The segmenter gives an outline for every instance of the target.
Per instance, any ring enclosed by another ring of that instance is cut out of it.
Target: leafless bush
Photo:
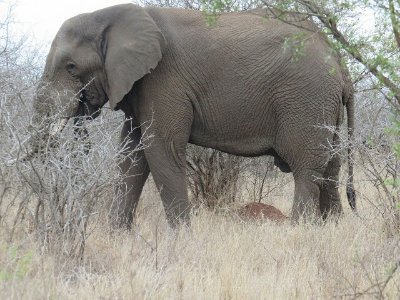
[[[200,203],[209,208],[213,209],[223,204],[228,204],[234,202],[237,196],[239,175],[242,170],[241,166],[245,158],[229,155],[213,149],[207,149],[193,146],[189,146],[188,159],[187,158],[188,170],[188,177],[189,187],[194,199],[195,205]]]
[[[9,156],[9,153],[12,136],[7,128],[7,124],[8,120],[12,120],[16,124],[26,124],[28,119],[26,115],[27,105],[24,100],[31,98],[31,88],[35,84],[37,76],[40,71],[40,67],[38,67],[38,61],[41,56],[39,51],[40,47],[34,43],[25,36],[13,33],[13,6],[4,1],[0,1],[1,10],[0,15],[0,135],[1,145],[0,150],[2,155]],[[0,225],[3,225],[19,198],[25,196],[25,192],[12,175],[12,171],[4,165],[4,159],[0,163]]]
[[[347,132],[343,131],[337,131],[333,128],[324,126],[324,128],[336,133],[339,137],[340,142],[339,145],[331,145],[332,155],[339,155],[344,162],[348,161],[347,149],[351,148],[355,154],[353,161],[354,166],[358,177],[356,189],[358,202],[365,201],[374,208],[376,216],[376,212],[384,218],[386,226],[385,230],[390,234],[398,234],[400,227],[400,187],[399,183],[400,167],[399,158],[397,157],[393,147],[398,141],[398,137],[387,135],[383,129],[377,135],[377,131],[372,131],[371,136],[379,136],[380,142],[376,140],[371,140],[366,142],[363,135],[359,133],[353,141],[348,140]],[[371,197],[371,191],[364,191],[362,187],[366,182],[374,187],[373,199]],[[339,185],[345,185],[348,177],[344,176],[343,181],[337,183]]]
[[[272,195],[281,194],[286,189],[289,182],[293,181],[292,176],[285,176],[274,164],[274,158],[270,156],[263,156],[265,157],[253,158],[246,158],[242,168],[243,172],[241,176],[243,182],[242,186],[245,190],[246,194],[246,202],[260,202],[270,203],[271,201]]]
[[[371,204],[374,208],[385,220],[386,227],[385,230],[390,234],[398,234],[400,227],[400,187],[399,183],[400,165],[398,154],[396,154],[396,146],[400,141],[399,134],[390,130],[394,125],[393,121],[398,120],[398,112],[396,107],[388,103],[381,90],[376,88],[373,80],[368,75],[363,80],[357,83],[356,112],[357,135],[355,143],[350,146],[355,148],[357,154],[355,164],[357,170],[361,170],[364,176],[368,182],[372,183],[375,189],[376,195],[373,199],[369,198],[361,189],[359,192],[360,196]]]
[[[42,125],[34,127],[31,114],[31,106],[18,102],[11,105],[3,104],[0,113],[0,123],[3,127],[2,138],[2,146],[0,150],[0,220],[4,228],[8,230],[9,238],[13,239],[16,232],[32,233],[36,235],[40,251],[56,253],[63,257],[82,259],[90,225],[94,226],[101,220],[107,220],[107,208],[119,195],[114,195],[113,190],[121,181],[117,166],[129,142],[128,140],[119,143],[118,139],[123,123],[122,115],[109,112],[103,108],[103,114],[93,121],[84,123],[84,129],[70,122],[59,137],[47,135],[39,152],[32,154],[31,140],[38,136],[44,136],[35,131],[44,129]],[[49,124],[54,123],[60,116],[55,115],[53,120],[45,120]],[[77,131],[83,131],[85,135],[76,135]],[[17,158],[16,163],[11,160]]]
[[[188,177],[189,187],[194,205],[203,205],[211,209],[218,208],[237,202],[270,202],[274,195],[282,195],[288,187],[288,184],[293,181],[292,176],[285,176],[274,164],[274,158],[269,156],[250,158],[234,156],[211,149],[205,149],[190,145],[188,148],[188,153],[187,157],[188,167],[187,171]]]
[[[400,163],[398,158],[392,149],[384,149],[378,144],[370,145],[360,144],[356,146],[360,154],[357,163],[358,168],[362,170],[366,177],[374,186],[378,196],[374,199],[364,198],[370,202],[381,216],[387,220],[385,224],[387,228],[385,228],[388,233],[397,235],[400,231],[400,187],[399,183],[400,169]]]
[[[6,144],[1,148],[2,169],[8,169],[7,173],[8,179],[13,178],[14,192],[21,191],[11,204],[18,206],[10,228],[10,240],[18,227],[29,225],[30,231],[36,234],[40,242],[40,249],[60,252],[69,256],[82,258],[87,235],[88,224],[92,217],[101,213],[106,198],[112,198],[112,187],[118,180],[118,174],[115,163],[119,160],[119,155],[124,149],[117,148],[117,144],[115,137],[122,124],[122,117],[115,118],[110,115],[103,116],[88,125],[89,135],[83,143],[73,133],[74,124],[68,125],[56,142],[49,136],[47,142],[48,147],[27,161],[18,161],[12,166],[5,166],[11,157],[23,158],[30,151],[29,144],[25,142],[30,123],[18,123],[12,115],[3,111],[3,122],[6,126],[9,138]],[[4,196],[1,200],[4,204],[8,199]],[[91,150],[87,148],[90,143]]]

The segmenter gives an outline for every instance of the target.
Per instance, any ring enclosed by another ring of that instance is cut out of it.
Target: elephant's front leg
[[[154,180],[160,193],[163,204],[169,224],[173,227],[180,223],[189,223],[191,206],[188,200],[186,170],[186,142],[169,141],[159,140],[156,139],[151,145],[150,147],[145,149],[145,153]]]
[[[135,211],[144,185],[149,175],[149,168],[143,150],[139,150],[138,146],[141,142],[141,133],[140,128],[132,128],[132,125],[130,121],[125,121],[121,134],[121,145],[124,147],[123,152],[124,157],[119,166],[122,177],[122,180],[116,188],[116,198],[112,204],[110,214],[110,219],[111,225],[115,228],[125,227],[130,229],[132,224]]]

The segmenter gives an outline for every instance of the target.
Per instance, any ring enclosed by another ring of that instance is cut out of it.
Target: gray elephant
[[[275,156],[275,163],[282,171],[293,172],[295,183],[294,199],[291,217],[294,223],[304,216],[340,214],[342,210],[337,184],[340,165],[339,157],[331,154],[330,145],[338,145],[338,136],[329,127],[337,128],[342,122],[346,106],[350,139],[353,131],[354,110],[352,84],[338,57],[315,25],[308,21],[295,20],[290,24],[271,17],[265,18],[265,11],[260,10],[219,15],[214,26],[208,26],[201,12],[167,8],[144,8],[130,4],[111,7],[71,18],[62,25],[52,44],[34,104],[35,114],[34,121],[42,120],[58,109],[62,109],[63,119],[42,135],[57,135],[69,119],[82,115],[96,116],[101,107],[108,101],[112,110],[122,110],[127,117],[120,138],[130,140],[126,158],[120,167],[125,179],[121,187],[125,195],[118,203],[114,203],[111,212],[113,224],[120,227],[130,227],[141,192],[150,171],[160,192],[168,220],[172,225],[189,219],[190,211],[185,170],[186,161],[185,154],[187,142],[237,155],[250,157],[268,155]],[[149,146],[138,152],[131,151],[141,143],[143,124],[152,119],[148,134],[155,136]],[[289,40],[295,43],[298,36],[302,37],[302,50],[297,52],[287,46]],[[351,207],[356,208],[351,179],[348,184],[348,196]],[[354,176],[350,159],[349,178]],[[132,163],[131,155],[136,155],[136,164]],[[53,93],[57,94],[58,101],[53,100]]]

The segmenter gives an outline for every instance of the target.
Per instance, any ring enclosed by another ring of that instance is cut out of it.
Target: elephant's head
[[[124,4],[107,8],[90,13],[79,15],[64,22],[54,40],[47,58],[43,75],[40,81],[34,102],[34,111],[33,124],[38,128],[43,136],[56,135],[65,125],[70,118],[85,115],[96,117],[100,108],[109,100],[111,109],[116,109],[118,104],[131,89],[134,83],[156,67],[161,58],[164,39],[156,23],[143,8],[130,4]]]

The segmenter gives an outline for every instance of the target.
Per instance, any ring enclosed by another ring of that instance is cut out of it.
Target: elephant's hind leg
[[[144,155],[144,151],[137,149],[141,142],[141,135],[140,128],[133,129],[130,121],[126,121],[121,132],[121,143],[124,148],[124,159],[119,165],[120,170],[122,177],[121,183],[116,188],[116,198],[111,205],[110,216],[111,225],[115,228],[125,227],[130,229],[132,224],[135,211],[144,185],[149,175],[149,169],[148,164]]]
[[[320,208],[323,219],[325,219],[330,216],[338,217],[342,212],[342,207],[339,193],[338,188],[340,165],[340,159],[336,154],[329,162],[323,176],[324,180],[321,186],[320,198],[319,199]]]
[[[307,222],[319,216],[319,208],[318,210],[319,202],[318,204],[320,193],[320,181],[315,179],[322,176],[317,174],[319,173],[311,172],[300,174],[294,174],[295,184],[295,190],[294,199],[291,216],[292,222],[293,224],[297,224],[302,220]]]

